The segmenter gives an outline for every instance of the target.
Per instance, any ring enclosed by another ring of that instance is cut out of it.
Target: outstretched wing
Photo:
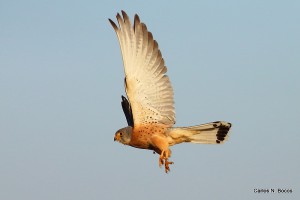
[[[132,26],[126,13],[122,11],[122,18],[118,12],[117,16],[118,26],[110,19],[109,20],[118,36],[122,54],[125,73],[125,88],[132,110],[134,125],[153,124],[157,123],[166,125],[167,127],[171,127],[175,122],[175,113],[173,95],[173,90],[169,79],[166,74],[167,70],[157,43],[153,38],[152,34],[148,31],[146,25],[140,22],[138,15],[135,15],[134,21],[134,25]]]

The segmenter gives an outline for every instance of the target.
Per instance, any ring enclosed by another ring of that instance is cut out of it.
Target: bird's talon
[[[174,164],[174,162],[169,162],[168,159],[165,159],[165,171],[167,174],[170,170],[169,164],[170,166],[170,164]]]

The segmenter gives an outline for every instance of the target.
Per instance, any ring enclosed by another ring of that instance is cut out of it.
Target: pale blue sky
[[[26,1],[0,1],[0,200],[79,200],[86,199],[90,200],[109,199],[115,200],[158,199],[300,199],[300,194],[300,129],[300,79],[300,1],[253,0],[245,1],[183,1],[179,3],[162,1],[111,1],[30,0]],[[131,18],[137,12],[159,43],[175,93],[177,126],[187,126],[219,120],[225,120],[233,123],[232,131],[228,142],[223,145],[206,145],[184,144],[173,147],[172,159],[175,163],[168,175],[158,168],[158,156],[149,151],[131,148],[112,142],[116,130],[127,125],[120,104],[120,96],[124,94],[122,61],[116,35],[108,22],[108,18],[115,20],[115,16],[123,8]],[[279,188],[293,189],[293,194],[254,194],[253,188]]]

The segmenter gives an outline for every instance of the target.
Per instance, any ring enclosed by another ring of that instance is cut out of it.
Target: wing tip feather
[[[142,23],[141,24],[143,31],[147,32],[148,31],[147,28],[146,24]]]
[[[121,11],[124,21],[125,22],[129,21],[129,18],[127,14],[124,10],[121,10]]]
[[[116,17],[119,24],[121,27],[121,24],[125,23],[124,22],[124,21],[119,13],[117,13]]]
[[[114,21],[109,18],[110,19],[108,19],[115,31],[119,30],[118,29],[118,27],[114,22]]]
[[[135,14],[134,16],[134,20],[136,23],[140,23],[140,19],[138,15],[139,14]]]

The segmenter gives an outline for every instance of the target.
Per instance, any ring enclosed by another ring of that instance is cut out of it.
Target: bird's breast
[[[160,126],[140,126],[138,127],[133,129],[133,131],[131,137],[130,145],[134,147],[144,149],[148,149],[153,150],[153,146],[151,142],[151,138],[154,136],[160,135],[164,135],[165,131],[166,131],[166,127]]]

